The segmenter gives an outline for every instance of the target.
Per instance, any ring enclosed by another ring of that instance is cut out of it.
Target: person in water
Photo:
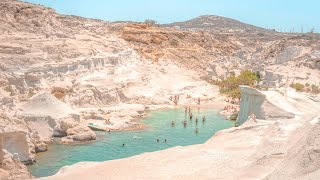
[[[167,143],[167,139],[165,139],[165,143]]]
[[[183,125],[185,129],[187,124],[187,123],[186,119],[184,122],[183,120]]]
[[[192,120],[193,116],[192,111],[189,116],[190,116],[190,120]]]
[[[196,125],[198,124],[198,118],[195,119]]]
[[[198,126],[195,131],[196,134],[198,134],[198,131],[199,133]]]
[[[124,147],[125,146],[124,142],[122,146]]]
[[[175,124],[173,120],[172,122],[172,126],[173,128]]]
[[[202,121],[205,122],[206,121],[206,117],[204,116],[203,115]]]

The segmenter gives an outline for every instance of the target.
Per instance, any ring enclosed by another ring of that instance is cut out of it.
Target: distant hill
[[[169,24],[166,24],[163,26],[168,27],[173,27],[183,29],[194,30],[198,30],[200,29],[209,31],[222,32],[271,32],[271,30],[266,29],[248,24],[232,19],[224,17],[212,15],[207,15],[203,16],[200,16],[196,18],[187,21],[181,22],[177,22]]]

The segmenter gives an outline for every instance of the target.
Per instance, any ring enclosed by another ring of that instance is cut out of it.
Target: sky
[[[320,0],[23,0],[29,2],[39,4],[56,9],[56,12],[63,14],[74,15],[90,18],[94,18],[109,21],[143,21],[147,19],[155,20],[159,23],[168,23],[188,20],[203,15],[218,15],[235,19],[243,22],[262,27],[279,31],[290,31],[301,32],[303,27],[303,32],[309,32],[313,27],[316,32],[320,32]]]

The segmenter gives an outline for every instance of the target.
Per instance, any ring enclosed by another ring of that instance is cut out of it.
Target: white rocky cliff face
[[[265,36],[261,37],[251,31],[247,34],[234,27],[222,27],[232,31],[224,33],[219,30],[194,32],[178,30],[173,28],[151,26],[141,23],[130,23],[124,22],[114,23],[72,16],[58,15],[53,9],[13,0],[1,0],[0,5],[0,95],[0,160],[1,164],[0,173],[4,173],[6,178],[19,178],[11,173],[9,168],[15,168],[24,175],[21,179],[28,177],[25,167],[18,162],[31,163],[35,160],[35,153],[46,151],[53,138],[61,138],[60,143],[73,144],[90,142],[96,139],[95,133],[88,127],[89,123],[99,126],[99,130],[109,131],[118,131],[141,125],[136,119],[143,117],[146,112],[160,108],[175,107],[175,103],[169,98],[179,95],[180,99],[178,105],[195,105],[199,97],[204,104],[221,104],[223,98],[218,88],[206,81],[214,79],[222,79],[230,75],[237,75],[243,70],[260,71],[263,78],[262,84],[271,87],[287,86],[294,82],[308,83],[318,85],[320,80],[320,37],[316,34],[286,34],[264,31]],[[261,129],[255,126],[252,130],[262,138],[267,127],[277,134],[277,128],[282,127],[281,132],[285,132],[286,120],[305,117],[308,107],[313,103],[288,91],[259,91],[246,87],[242,87],[243,94],[238,124],[246,124],[249,113],[255,113],[258,119],[273,121],[281,119],[280,123],[270,127],[264,123]],[[186,152],[182,159],[190,154],[202,157],[196,159],[199,164],[206,163],[206,157],[201,155],[201,151],[195,152],[191,150]],[[214,148],[202,149],[208,157],[216,157]],[[248,135],[240,127],[241,135],[248,137],[252,146],[257,145],[255,139]],[[247,152],[253,153],[238,143],[230,148],[243,149]],[[188,160],[179,164],[179,168],[189,163],[190,172],[194,172]],[[245,163],[241,153],[231,152],[240,157],[239,162]],[[232,130],[229,141],[230,145],[236,134]],[[204,18],[211,20],[221,20],[221,18]],[[226,154],[220,149],[221,157]],[[168,158],[177,159],[174,154]],[[207,25],[217,24],[203,22]],[[279,96],[285,93],[289,96]],[[319,109],[313,108],[313,112]]]

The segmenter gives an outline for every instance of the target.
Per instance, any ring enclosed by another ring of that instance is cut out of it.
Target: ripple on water
[[[185,146],[195,144],[203,143],[209,139],[216,132],[233,126],[234,122],[228,121],[218,114],[218,110],[206,109],[193,110],[194,118],[199,117],[198,125],[196,125],[195,120],[191,121],[187,118],[187,126],[183,127],[183,121],[186,119],[184,109],[167,109],[149,113],[151,114],[141,121],[149,127],[145,130],[105,133],[97,132],[97,141],[93,143],[82,145],[65,145],[53,144],[49,146],[49,151],[44,153],[37,154],[37,163],[29,167],[30,172],[37,177],[49,176],[55,174],[61,167],[83,161],[103,161],[129,157],[138,154],[160,150],[176,146]],[[206,115],[206,120],[204,124],[202,121],[202,117]],[[199,131],[196,135],[195,131],[196,127],[198,127]],[[172,120],[176,124],[172,127]],[[123,142],[126,146],[122,146]],[[157,138],[160,141],[157,143]],[[165,143],[165,139],[168,141]]]

